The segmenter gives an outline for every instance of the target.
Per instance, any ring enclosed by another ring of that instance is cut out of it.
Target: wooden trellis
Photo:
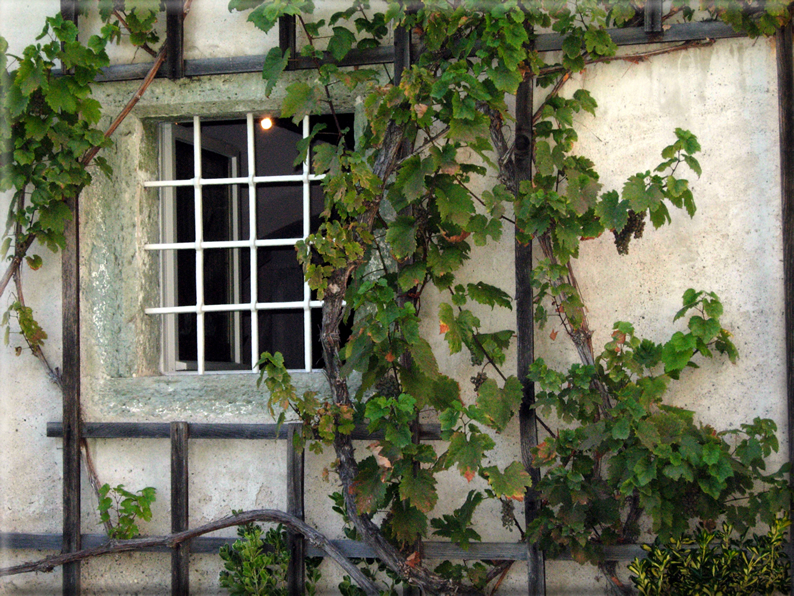
[[[79,208],[76,197],[70,205],[76,216],[65,226],[66,246],[62,253],[63,311],[63,368],[64,394],[62,423],[48,423],[47,435],[63,440],[63,534],[2,533],[0,543],[6,548],[60,549],[69,553],[107,541],[106,535],[81,535],[80,472],[80,443],[87,438],[169,439],[171,443],[171,510],[172,532],[188,528],[188,441],[206,439],[238,439],[281,440],[290,438],[295,427],[260,424],[197,424],[180,421],[168,423],[80,423],[80,381]],[[789,451],[789,461],[794,462],[794,60],[792,54],[792,24],[788,25],[777,34],[777,59],[780,126],[780,152],[786,343],[785,353]],[[184,60],[182,52],[183,29],[181,0],[168,0],[166,15],[167,34],[167,63],[157,76],[174,78],[262,71],[264,56]],[[617,45],[637,45],[739,37],[729,26],[717,22],[683,23],[661,30],[662,0],[647,0],[644,27],[610,30],[610,34]],[[545,593],[543,554],[533,544],[473,544],[468,552],[449,544],[429,542],[425,547],[425,558],[528,560],[528,595],[537,596]],[[528,275],[532,258],[532,247],[516,245],[516,302],[519,378],[524,378],[534,356],[532,316],[532,291]],[[532,118],[532,83],[523,83],[518,91],[515,144],[517,177],[521,180],[531,178]],[[397,32],[393,46],[351,51],[339,65],[394,64],[396,74],[410,63],[413,48],[408,32]],[[214,552],[231,539],[201,537],[172,550],[172,594],[187,594],[189,553]],[[303,454],[295,451],[290,439],[287,443],[287,511],[302,518],[304,489]],[[528,452],[536,443],[537,431],[531,405],[534,400],[533,385],[527,382],[519,419],[523,461],[532,474]],[[300,537],[291,536],[289,545],[293,555],[289,572],[290,594],[302,594],[303,556],[323,556],[321,552],[306,546]],[[148,64],[111,66],[105,70],[101,81],[142,80],[150,69]],[[80,562],[63,566],[63,593],[70,596],[80,594]],[[280,45],[283,49],[296,47],[295,17],[285,17],[280,20]],[[347,557],[374,557],[374,553],[364,544],[348,541],[335,541]],[[563,37],[547,33],[536,38],[534,47],[540,52],[561,50]],[[630,560],[642,552],[635,546],[605,548],[608,560]],[[65,18],[77,21],[76,1],[61,0],[61,11]],[[316,68],[315,61],[299,57],[291,59],[288,70]],[[421,439],[434,441],[440,437],[438,426],[424,425]],[[531,489],[525,502],[527,519],[531,519],[538,506]],[[368,438],[365,429],[357,429],[357,438]]]

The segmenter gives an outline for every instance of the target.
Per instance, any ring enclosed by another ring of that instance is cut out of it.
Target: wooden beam
[[[399,85],[404,70],[410,66],[411,62],[411,53],[410,32],[404,27],[396,27],[394,31],[394,42],[393,46],[394,52],[394,84]]]
[[[540,481],[540,471],[532,465],[531,450],[537,446],[537,423],[533,406],[535,401],[534,384],[526,378],[534,358],[534,324],[533,292],[531,284],[531,273],[533,265],[533,252],[531,242],[525,245],[515,241],[515,256],[516,310],[517,342],[517,375],[523,386],[523,397],[519,412],[520,447],[523,465],[530,475],[534,487]],[[533,93],[534,79],[530,78],[519,86],[516,98],[515,161],[516,189],[523,181],[532,180],[533,112]],[[527,542],[528,592],[529,596],[540,596],[545,594],[545,565],[542,551],[534,544]],[[536,518],[540,505],[537,493],[530,487],[525,496],[525,517],[527,526]]]
[[[778,89],[781,196],[782,206],[782,223],[784,290],[785,359],[786,371],[786,394],[789,450],[789,461],[794,463],[794,59],[792,45],[792,25],[790,21],[786,26],[779,30],[776,36],[776,50]],[[792,574],[791,593],[794,593],[794,576]],[[794,473],[789,483],[794,487]],[[794,510],[794,502],[789,507]],[[794,530],[791,537],[794,538]]]
[[[617,45],[643,45],[661,43],[676,43],[690,41],[742,37],[732,27],[721,22],[676,23],[660,34],[647,34],[642,27],[608,30]],[[265,55],[186,60],[184,75],[190,77],[261,72],[264,64]],[[364,66],[395,63],[395,49],[392,45],[362,50],[353,49],[338,65],[342,66]],[[126,65],[115,65],[105,68],[97,80],[101,82],[107,82],[143,79],[149,71],[150,63]],[[557,34],[542,34],[535,39],[535,48],[540,52],[549,52],[561,50],[564,37]],[[316,64],[312,59],[293,55],[288,68],[292,70],[316,69]],[[322,62],[332,62],[330,55],[326,54]],[[159,72],[158,78],[165,77],[165,73]],[[412,53],[418,49],[412,45]]]
[[[289,424],[287,430],[287,512],[304,521],[304,449],[295,449],[294,442],[295,433],[300,431],[300,424]],[[306,542],[302,535],[291,532],[287,533],[287,544],[290,554],[290,559],[287,572],[288,596],[303,596],[305,589],[305,568]]]
[[[647,0],[645,6],[644,21],[644,25],[643,29],[646,34],[658,34],[662,32],[662,0]]]
[[[62,374],[63,398],[62,406],[63,470],[63,552],[73,552],[81,549],[81,476],[80,445],[81,439],[80,346],[79,243],[79,212],[77,199],[73,197],[66,202],[74,217],[66,223],[65,233],[66,242],[62,254],[62,327],[63,341]],[[65,565],[63,576],[63,594],[68,596],[80,594],[80,562]]]
[[[469,549],[465,551],[455,544],[442,542],[425,542],[424,557],[429,560],[508,560],[521,561],[526,560],[527,552],[525,545],[521,543],[472,543]],[[43,550],[59,550],[61,535],[55,534],[0,533],[0,543],[6,549]],[[191,552],[216,554],[222,545],[230,545],[238,539],[234,537],[215,537],[203,536],[191,540]],[[604,551],[606,559],[612,561],[630,561],[637,557],[644,558],[648,555],[639,545],[618,545],[605,547]],[[334,540],[330,541],[348,558],[375,558],[375,552],[365,543],[348,540]],[[85,534],[82,538],[84,548],[92,548],[101,546],[109,542],[109,538],[103,534]],[[317,547],[307,546],[307,557],[325,557],[326,553]],[[170,548],[163,546],[156,546],[140,550],[143,552],[171,552]],[[552,560],[571,561],[571,555],[564,553]],[[271,547],[265,544],[265,549],[269,551]]]
[[[167,49],[166,62],[164,70],[168,78],[172,80],[180,79],[185,76],[185,69],[183,49],[184,41],[184,9],[182,0],[166,0],[166,39]]]
[[[60,12],[64,20],[71,21],[76,24],[78,23],[78,5],[77,0],[60,0]]]
[[[284,424],[280,428],[275,424],[193,423],[189,424],[191,439],[214,439],[283,440],[287,438],[287,428]],[[171,437],[169,423],[136,422],[130,423],[105,423],[87,422],[82,424],[82,434],[83,438],[104,439],[138,438],[143,439],[163,439]],[[439,424],[421,424],[419,437],[423,440],[440,440],[441,433]],[[356,440],[366,440],[383,438],[383,433],[370,433],[365,425],[358,425],[351,435]],[[48,437],[59,438],[63,436],[64,428],[62,422],[47,422],[46,433]]]
[[[81,549],[81,467],[80,454],[81,432],[80,377],[81,373],[80,350],[80,287],[79,264],[79,201],[77,195],[66,201],[73,218],[66,223],[64,231],[65,245],[62,251],[62,421],[63,431],[62,472],[63,476],[62,495],[62,509],[63,523],[62,552],[74,552]],[[62,592],[64,596],[78,596],[81,592],[81,562],[64,565],[62,579]],[[78,25],[77,0],[60,0],[60,11],[63,18]]]
[[[279,46],[283,53],[289,50],[291,59],[297,56],[297,38],[296,19],[294,15],[286,15],[279,18]],[[292,68],[288,64],[288,69]]]
[[[189,425],[185,422],[171,422],[170,427],[171,451],[171,532],[176,533],[189,529],[189,489],[188,456]],[[171,560],[171,596],[187,596],[189,592],[189,576],[190,542],[177,545],[172,551]]]

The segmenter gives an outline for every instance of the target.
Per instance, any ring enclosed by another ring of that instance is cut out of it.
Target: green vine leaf
[[[531,478],[521,464],[517,461],[512,463],[501,473],[497,467],[489,467],[483,469],[483,473],[487,477],[489,484],[497,496],[519,501],[523,501],[526,489],[532,486]]]

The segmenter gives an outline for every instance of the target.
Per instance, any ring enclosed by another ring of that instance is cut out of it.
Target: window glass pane
[[[310,191],[310,212],[311,216],[310,223],[310,232],[315,232],[318,228],[322,220],[320,214],[325,210],[323,190],[320,182],[315,182],[311,184]]]
[[[296,125],[292,123],[291,119],[273,118],[271,128],[264,130],[259,124],[262,120],[256,119],[254,128],[256,161],[255,170],[255,176],[269,176],[299,174],[302,172],[302,165],[294,166],[293,163],[298,156],[297,143],[302,139],[302,125]]]
[[[175,278],[176,290],[175,294],[176,300],[176,306],[195,306],[197,301],[196,292],[196,252],[192,249],[181,249],[173,251],[176,255],[176,280]]]
[[[173,124],[174,136],[174,145],[175,155],[174,170],[172,179],[179,180],[193,179],[195,170],[194,165],[193,146],[192,142],[193,128],[192,124],[188,126],[180,124]]]
[[[204,303],[208,305],[229,304],[238,304],[242,302],[243,298],[241,291],[242,276],[241,275],[241,253],[248,251],[243,249],[204,249]]]
[[[248,175],[247,140],[246,124],[245,120],[222,121],[201,121],[202,151],[202,178],[216,178],[239,177]],[[218,162],[213,160],[212,154],[226,158],[225,165],[220,166]]]
[[[205,313],[204,317],[205,333],[205,360],[207,364],[207,369],[211,369],[210,363],[229,363],[233,362],[232,346],[235,339],[235,330],[234,313],[214,313]]]
[[[293,247],[279,247],[275,248],[258,248],[257,262],[258,278],[258,302],[290,302],[303,300],[303,272],[297,260],[296,252]]]
[[[301,182],[293,183],[274,183],[260,184],[256,186],[257,200],[257,239],[263,239],[301,238],[303,234],[303,188]]]
[[[260,352],[268,351],[272,353],[281,352],[284,357],[285,366],[289,369],[304,369],[304,314],[302,310],[275,310],[258,312],[259,320],[259,348]]]
[[[237,223],[233,228],[233,240],[248,240],[250,236],[249,201],[249,192],[248,185],[244,184],[241,184],[230,187],[232,205],[237,205],[236,217],[232,221]]]

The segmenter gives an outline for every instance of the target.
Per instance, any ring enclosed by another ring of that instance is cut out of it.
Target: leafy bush
[[[231,545],[222,546],[219,553],[224,563],[225,569],[219,573],[220,585],[234,595],[287,596],[287,573],[290,557],[287,541],[287,532],[281,524],[267,530],[254,523],[249,523],[238,527],[237,533],[240,538]],[[321,559],[308,558],[306,562],[306,596],[316,595],[316,585],[321,576],[318,568]]]
[[[573,423],[539,445],[534,452],[536,465],[548,469],[536,488],[546,504],[527,531],[552,557],[567,548],[578,562],[599,561],[603,545],[633,542],[638,536],[640,515],[649,515],[653,531],[663,542],[681,536],[689,529],[690,520],[713,520],[723,515],[742,532],[759,520],[772,525],[777,512],[788,508],[789,496],[787,481],[788,464],[767,474],[765,459],[778,450],[775,422],[758,418],[737,430],[721,431],[696,422],[692,411],[663,404],[665,392],[687,368],[697,366],[695,358],[710,358],[714,349],[734,361],[738,354],[720,320],[722,305],[715,294],[687,290],[676,319],[688,316],[687,332],[676,331],[663,345],[637,337],[630,323],[616,322],[611,339],[591,366],[573,365],[566,374],[549,369],[541,358],[532,365],[530,378],[539,385],[536,406],[545,413],[553,411],[564,423]]]
[[[733,528],[726,523],[721,531],[710,530],[704,526],[693,536],[670,540],[668,544],[663,545],[658,538],[652,546],[643,545],[643,549],[649,552],[647,559],[635,559],[629,566],[632,581],[638,589],[641,596],[706,596],[723,594],[737,596],[771,595],[777,593],[788,593],[790,584],[789,573],[790,564],[783,547],[785,531],[791,522],[785,517],[776,520],[767,534],[746,539],[744,534],[737,539],[731,537]]]
[[[102,523],[110,523],[109,537],[116,539],[131,539],[139,536],[140,532],[135,522],[139,519],[150,521],[152,516],[151,505],[156,499],[156,489],[152,487],[147,487],[135,493],[125,490],[123,483],[112,488],[106,483],[99,490],[100,499],[98,509]]]

